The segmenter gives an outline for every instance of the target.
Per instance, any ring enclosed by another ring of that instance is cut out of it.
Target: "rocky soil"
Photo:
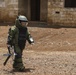
[[[54,27],[48,26],[44,23],[30,23],[30,26],[29,24],[28,28],[35,41],[35,44],[33,45],[28,44],[28,41],[26,47],[23,53],[23,61],[26,68],[26,72],[16,72],[12,70],[12,62],[13,64],[12,58],[9,60],[6,66],[3,66],[3,62],[5,61],[6,57],[3,56],[3,54],[7,53],[7,49],[6,45],[7,35],[8,30],[11,26],[8,25],[10,24],[5,24],[3,27],[1,23],[0,26],[1,24],[0,29],[0,61],[1,59],[0,64],[0,75],[22,75],[20,74],[27,75],[76,75],[76,28],[71,28],[61,27],[57,28],[59,27]]]

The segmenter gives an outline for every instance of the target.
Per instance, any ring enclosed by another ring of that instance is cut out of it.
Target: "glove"
[[[34,40],[33,40],[32,36],[29,36],[29,42],[30,44],[34,44]]]
[[[12,41],[10,37],[8,35],[7,41],[7,45],[13,46],[12,45]]]

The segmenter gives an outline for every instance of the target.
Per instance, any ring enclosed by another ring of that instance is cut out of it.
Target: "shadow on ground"
[[[32,68],[26,68],[25,71],[21,72],[18,71],[14,69],[10,70],[6,70],[4,69],[3,71],[8,74],[11,73],[13,74],[17,72],[22,73],[26,73],[36,70]]]

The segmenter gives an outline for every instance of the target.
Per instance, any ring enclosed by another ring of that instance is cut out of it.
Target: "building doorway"
[[[31,14],[31,21],[40,21],[40,0],[29,0],[32,2],[30,2]]]

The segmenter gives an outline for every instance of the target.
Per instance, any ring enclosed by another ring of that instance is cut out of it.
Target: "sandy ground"
[[[16,72],[12,71],[12,59],[9,60],[7,65],[5,66],[3,66],[3,62],[5,61],[6,57],[3,56],[4,53],[7,53],[6,43],[7,37],[7,33],[9,28],[10,28],[9,24],[8,24],[5,26],[0,26],[0,61],[1,59],[0,66],[0,74],[3,75],[22,75],[20,74],[27,75],[76,75],[76,28],[66,28],[64,27],[58,28],[46,26],[46,24],[44,23],[30,23],[29,27],[28,28],[33,37],[35,41],[35,44],[33,45],[28,44],[28,41],[26,47],[23,53],[23,61],[26,68],[26,72],[20,73],[21,72]]]

